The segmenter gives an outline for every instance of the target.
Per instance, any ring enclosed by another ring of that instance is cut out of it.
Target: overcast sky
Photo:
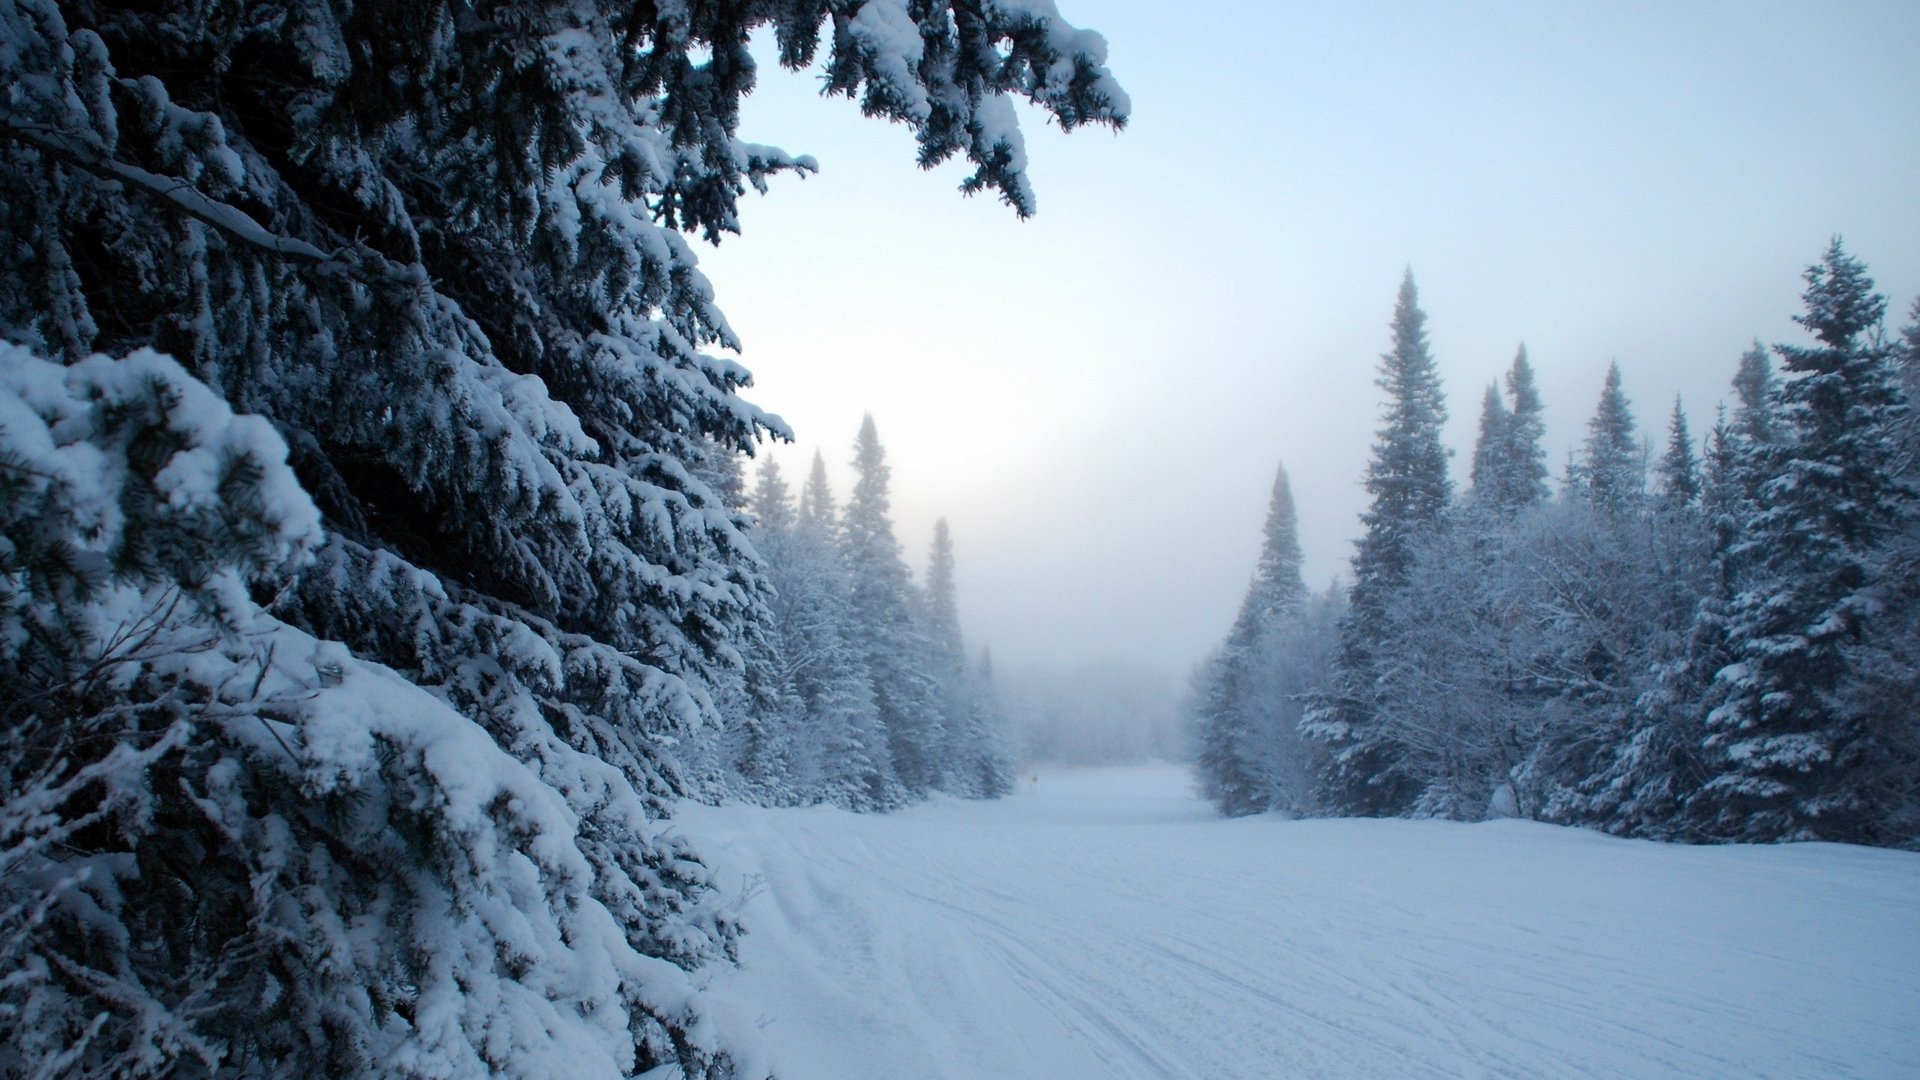
[[[1310,586],[1344,573],[1366,498],[1359,482],[1381,407],[1374,376],[1400,274],[1413,268],[1448,398],[1454,479],[1463,485],[1481,396],[1524,341],[1541,380],[1554,472],[1583,435],[1609,361],[1618,360],[1640,424],[1661,439],[1676,393],[1702,433],[1750,341],[1796,341],[1801,272],[1837,233],[1869,267],[1902,324],[1920,284],[1920,3],[1203,3],[1174,18],[1163,3],[1058,0],[1070,22],[1101,32],[1135,109],[1127,131],[1062,133],[1022,110],[1040,213],[1024,223],[995,200],[957,195],[962,169],[915,170],[911,136],[817,95],[818,78],[765,67],[741,134],[819,158],[822,172],[742,205],[744,235],[700,254],[758,383],[749,396],[793,425],[799,441],[771,452],[795,481],[820,448],[844,500],[860,415],[872,412],[892,464],[895,521],[910,563],[922,574],[934,519],[948,518],[956,547],[962,618],[972,645],[990,644],[1000,665],[1074,665],[1106,657],[1180,676],[1224,634],[1253,567],[1273,468],[1284,462],[1294,483]]]

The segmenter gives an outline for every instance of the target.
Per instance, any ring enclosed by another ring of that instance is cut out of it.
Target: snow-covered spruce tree
[[[1733,599],[1728,616],[1729,665],[1719,672],[1714,707],[1707,717],[1715,773],[1696,799],[1699,816],[1713,835],[1738,840],[1816,839],[1879,843],[1911,841],[1894,824],[1912,787],[1899,759],[1911,745],[1912,703],[1856,694],[1858,650],[1886,615],[1880,594],[1889,546],[1913,524],[1915,492],[1898,477],[1895,431],[1906,409],[1892,357],[1878,332],[1885,305],[1863,266],[1835,242],[1806,274],[1805,313],[1796,318],[1815,338],[1813,346],[1775,346],[1787,374],[1775,393],[1778,439],[1763,449],[1766,478],[1740,544],[1753,554],[1753,577]]]
[[[1776,437],[1770,398],[1776,385],[1767,352],[1757,343],[1741,357],[1733,383],[1736,397],[1735,416],[1730,420],[1723,405],[1707,441],[1701,468],[1699,511],[1708,570],[1695,612],[1683,663],[1669,669],[1666,679],[1671,698],[1691,702],[1682,723],[1698,731],[1699,746],[1690,751],[1694,772],[1676,815],[1677,833],[1692,841],[1713,839],[1708,801],[1692,797],[1708,780],[1705,717],[1718,695],[1716,675],[1734,660],[1730,621],[1736,598],[1763,578],[1757,549],[1744,542],[1748,525],[1758,512],[1760,488],[1766,477],[1768,449]]]
[[[768,554],[776,595],[772,604],[773,626],[787,674],[803,713],[795,735],[795,758],[807,765],[796,785],[805,801],[823,801],[858,810],[886,809],[899,805],[906,796],[892,768],[891,754],[873,695],[872,680],[854,634],[850,603],[851,583],[839,546],[836,510],[823,459],[816,453],[788,536]],[[766,513],[773,516],[777,502],[769,497]]]
[[[1907,322],[1894,346],[1902,391],[1909,408],[1899,426],[1902,475],[1911,482],[1920,483],[1920,297],[1916,297],[1910,311]]]
[[[1862,783],[1877,792],[1886,810],[1882,838],[1887,843],[1920,850],[1920,719],[1913,704],[1920,699],[1920,515],[1910,503],[1903,528],[1898,529],[1873,559],[1871,577],[1876,616],[1847,657],[1851,676],[1846,709],[1855,714],[1888,718],[1880,761]],[[1895,348],[1899,361],[1905,410],[1897,424],[1897,471],[1909,492],[1920,490],[1920,366],[1920,303],[1917,299]]]
[[[705,870],[654,822],[677,781],[674,744],[708,736],[712,701],[766,592],[732,512],[696,473],[706,446],[742,451],[778,425],[738,398],[746,371],[697,349],[734,343],[682,234],[732,231],[745,186],[808,163],[736,138],[737,103],[755,80],[748,31],[770,26],[789,66],[811,63],[828,19],[827,88],[914,129],[924,164],[963,154],[975,165],[966,190],[995,190],[1023,215],[1033,209],[1008,93],[1023,93],[1068,126],[1123,121],[1127,101],[1103,69],[1104,44],[1039,5],[751,2],[722,8],[423,4],[163,6],[0,0],[0,335],[64,362],[149,345],[169,353],[230,408],[270,420],[327,529],[299,575],[259,596],[283,622],[349,650],[314,666],[319,685],[385,685],[378,664],[425,691],[313,696],[314,708],[276,708],[275,749],[297,764],[368,746],[331,780],[288,782],[288,767],[221,749],[221,694],[163,691],[187,718],[179,746],[225,794],[174,814],[137,814],[153,851],[183,853],[207,880],[223,874],[271,912],[189,927],[178,948],[148,952],[150,999],[124,997],[86,974],[129,962],[138,927],[40,948],[43,962],[10,973],[7,993],[71,996],[125,1072],[246,1071],[270,1052],[277,1071],[323,1073],[632,1072],[675,1060],[689,1076],[729,1072],[727,1049],[677,971],[728,951],[731,930],[706,907]],[[496,887],[560,920],[553,941],[433,932],[435,922],[506,911],[476,898]],[[193,545],[177,578],[195,588],[246,561]],[[514,775],[490,758],[471,776],[455,775],[479,732],[525,765]],[[64,837],[66,857],[121,858],[110,828]],[[126,904],[161,904],[165,875],[117,878]],[[373,861],[361,872],[315,862],[334,834]],[[138,768],[126,783],[180,792],[169,778]],[[471,727],[436,735],[417,725],[458,715]],[[274,694],[299,673],[241,686]],[[598,958],[548,963],[564,946]],[[102,630],[88,662],[123,635]],[[381,947],[346,947],[331,926]]]
[[[1507,448],[1502,457],[1504,480],[1500,487],[1504,503],[1511,508],[1524,508],[1543,502],[1550,495],[1544,441],[1544,406],[1526,350],[1522,343],[1504,380],[1506,390],[1511,399],[1510,420],[1507,426]]]
[[[1497,387],[1491,387],[1483,403],[1482,419],[1473,457],[1472,488],[1474,505],[1506,516],[1542,501],[1549,495],[1545,460],[1543,406],[1523,343],[1503,381],[1511,404],[1501,400]]]
[[[948,764],[948,789],[957,795],[991,798],[1006,794],[1012,787],[1011,752],[989,684],[983,684],[969,669],[959,618],[954,550],[945,518],[935,521],[926,581],[926,622],[931,671],[938,686],[943,729],[946,743],[941,755]]]
[[[1015,784],[1016,754],[1012,729],[996,678],[990,648],[983,645],[977,660],[968,670],[970,723],[974,729],[983,733],[983,751],[978,759],[982,794],[996,797],[1010,792]]]
[[[803,708],[792,683],[777,612],[782,569],[789,562],[795,516],[791,495],[773,459],[765,458],[753,489],[745,492],[743,478],[727,475],[737,470],[703,468],[696,471],[731,506],[736,488],[742,509],[752,512],[741,521],[762,560],[762,569],[775,594],[769,601],[770,610],[746,629],[737,646],[742,660],[739,668],[723,672],[710,690],[719,718],[719,729],[707,738],[694,740],[684,753],[693,760],[698,775],[689,778],[695,795],[711,800],[734,796],[770,806],[803,803],[814,772],[802,734]]]
[[[1623,388],[1618,362],[1610,364],[1594,416],[1588,422],[1588,435],[1581,455],[1570,475],[1571,486],[1605,513],[1623,513],[1636,509],[1645,489],[1646,453],[1636,434],[1636,424]]]
[[[1286,692],[1283,688],[1268,686],[1269,694],[1256,695],[1253,687],[1263,660],[1261,644],[1303,614],[1309,597],[1301,572],[1303,557],[1298,540],[1297,516],[1285,467],[1279,466],[1272,487],[1261,552],[1251,581],[1227,638],[1199,672],[1194,688],[1194,726],[1202,791],[1225,816],[1241,816],[1276,808],[1276,759],[1292,748],[1293,774],[1303,756],[1297,732],[1298,711],[1291,703],[1272,700]],[[1285,809],[1296,810],[1305,795],[1292,784]],[[1292,693],[1305,693],[1311,686],[1298,686]]]
[[[1697,462],[1688,426],[1680,399],[1677,395],[1670,419],[1667,444],[1656,467],[1660,494],[1664,505],[1670,509],[1695,505],[1700,495],[1700,481]]]
[[[1484,395],[1470,471],[1470,495],[1476,504],[1497,506],[1503,501],[1500,486],[1504,479],[1503,458],[1508,446],[1507,437],[1511,414],[1496,382],[1489,384]]]
[[[895,771],[910,792],[921,794],[945,786],[949,775],[943,753],[947,740],[940,709],[938,684],[930,668],[931,652],[924,627],[916,614],[922,602],[905,562],[890,517],[890,470],[872,418],[865,416],[855,442],[855,484],[841,522],[840,538],[849,576],[849,634],[871,677],[873,698],[885,730]]]
[[[1364,480],[1372,503],[1361,519],[1365,528],[1353,562],[1354,582],[1336,656],[1334,684],[1313,697],[1303,724],[1310,736],[1326,744],[1331,757],[1321,776],[1320,801],[1330,812],[1374,816],[1404,813],[1418,794],[1417,785],[1398,771],[1391,745],[1381,739],[1373,691],[1381,645],[1386,633],[1382,615],[1393,591],[1405,584],[1415,540],[1442,527],[1453,495],[1440,434],[1446,411],[1437,371],[1426,342],[1425,319],[1410,270],[1401,284],[1391,324],[1392,347],[1381,359],[1378,385],[1388,394],[1385,415]]]
[[[1752,446],[1763,446],[1776,440],[1775,411],[1778,384],[1768,349],[1757,340],[1741,357],[1733,383],[1737,401],[1733,429]]]
[[[324,541],[318,513],[288,469],[286,444],[263,418],[234,416],[207,386],[150,350],[59,365],[0,346],[0,686],[0,985],[0,1076],[283,1075],[296,1068],[327,1076],[614,1076],[633,1071],[637,1052],[722,1058],[713,1033],[698,1028],[691,978],[671,964],[727,940],[721,926],[689,905],[699,869],[655,847],[659,871],[638,862],[615,896],[606,840],[652,844],[645,807],[622,772],[549,741],[534,748],[564,763],[597,815],[584,817],[550,781],[552,763],[519,761],[442,698],[270,616],[252,597],[278,595]]]

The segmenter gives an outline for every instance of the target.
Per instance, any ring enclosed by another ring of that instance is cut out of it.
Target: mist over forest
[[[676,1078],[1920,1075],[1920,401],[1918,12],[1792,1],[1634,11],[1506,5],[1105,5],[1102,36],[1043,0],[755,0],[713,3],[0,1],[0,1077]]]

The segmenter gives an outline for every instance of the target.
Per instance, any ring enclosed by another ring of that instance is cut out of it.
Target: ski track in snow
[[[943,800],[891,815],[682,805],[678,824],[746,903],[740,967],[711,973],[709,989],[759,1028],[784,1080],[1089,1078],[1920,1077],[1920,855],[1832,845],[1682,848],[1524,822],[1220,820],[1195,795],[1179,766],[1044,772],[998,802]]]

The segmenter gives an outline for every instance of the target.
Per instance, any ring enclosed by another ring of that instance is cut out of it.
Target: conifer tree
[[[1509,446],[1509,433],[1512,417],[1496,382],[1488,385],[1484,396],[1470,472],[1471,491],[1477,505],[1499,507],[1505,503],[1504,482],[1507,476],[1505,459]]]
[[[930,649],[930,671],[938,686],[945,743],[941,753],[946,763],[947,787],[953,793],[971,797],[997,797],[1012,789],[1012,763],[1002,723],[990,682],[969,671],[959,617],[953,543],[945,518],[936,520],[927,573],[927,638]]]
[[[1902,391],[1908,408],[1900,427],[1902,473],[1911,483],[1920,484],[1920,297],[1916,297],[1909,314],[1909,321],[1903,329],[1895,346]]]
[[[822,457],[816,452],[800,499],[784,564],[774,566],[779,594],[774,611],[789,674],[804,714],[802,736],[812,768],[811,783],[802,786],[806,797],[861,810],[884,809],[899,805],[906,795],[894,771],[888,741],[874,699],[873,681],[855,634],[850,604],[851,584],[840,546],[835,503]]]
[[[849,609],[851,637],[864,657],[897,775],[910,791],[920,794],[943,786],[947,778],[942,751],[947,740],[937,700],[937,685],[926,664],[930,653],[924,631],[914,613],[920,604],[890,519],[890,470],[871,415],[866,415],[856,438],[853,466],[857,478],[841,524],[841,543],[850,576]]]
[[[1697,502],[1700,494],[1700,483],[1698,469],[1690,435],[1680,400],[1677,395],[1670,421],[1668,442],[1658,466],[1661,494],[1669,507],[1688,507]]]
[[[1203,791],[1224,815],[1237,816],[1274,809],[1274,757],[1288,745],[1295,744],[1293,715],[1277,716],[1275,695],[1258,695],[1254,689],[1264,640],[1303,614],[1308,596],[1301,572],[1303,557],[1298,541],[1297,516],[1286,471],[1283,465],[1277,469],[1263,531],[1263,545],[1252,579],[1225,642],[1202,670],[1198,680],[1194,724],[1200,749],[1198,764]]]
[[[945,518],[936,519],[930,551],[926,587],[928,599],[928,633],[934,657],[943,665],[965,668],[965,651],[959,619],[954,554],[949,526]]]
[[[1717,414],[1715,424],[1707,439],[1701,470],[1701,508],[1712,534],[1712,556],[1717,576],[1717,600],[1730,600],[1735,589],[1729,554],[1750,513],[1743,490],[1738,457],[1740,443],[1722,405]]]
[[[1764,446],[1776,441],[1774,414],[1777,383],[1769,351],[1757,339],[1750,349],[1742,355],[1733,383],[1737,401],[1733,430],[1750,446]]]
[[[1816,344],[1775,346],[1788,375],[1775,394],[1780,435],[1763,450],[1767,478],[1741,544],[1753,551],[1756,578],[1733,599],[1727,624],[1732,662],[1719,673],[1717,703],[1707,718],[1717,771],[1697,799],[1707,827],[1721,837],[1751,840],[1816,839],[1885,843],[1897,795],[1885,786],[1900,727],[1910,724],[1910,701],[1898,707],[1906,716],[1880,715],[1888,701],[1850,697],[1854,647],[1870,635],[1881,607],[1874,593],[1886,546],[1911,524],[1914,493],[1897,475],[1893,432],[1906,408],[1888,351],[1877,334],[1885,305],[1862,264],[1847,254],[1836,238],[1820,262],[1806,271],[1805,313],[1796,317]]]
[[[152,964],[148,1003],[93,982],[41,1034],[70,1048],[97,1015],[94,1041],[64,1066],[78,1074],[240,1072],[265,1059],[289,1074],[368,1075],[403,1059],[420,1074],[632,1074],[666,1064],[703,1079],[731,1071],[730,1032],[707,1022],[685,971],[731,950],[731,924],[708,907],[705,869],[655,822],[684,781],[681,747],[715,737],[714,691],[733,680],[769,589],[728,499],[701,475],[709,453],[742,453],[783,426],[741,399],[747,371],[703,348],[737,346],[686,239],[737,230],[739,195],[812,162],[737,138],[738,101],[754,84],[751,31],[770,28],[788,67],[822,60],[829,90],[912,129],[924,165],[963,155],[974,167],[965,190],[994,190],[1023,216],[1034,208],[1007,94],[1022,94],[1067,126],[1123,122],[1127,101],[1104,68],[1104,43],[1063,23],[1049,6],[915,4],[911,30],[816,4],[453,6],[434,2],[202,6],[0,0],[0,335],[66,364],[153,345],[232,412],[269,421],[325,529],[297,574],[271,585],[274,641],[342,643],[317,669],[320,686],[389,687],[330,718],[273,704],[275,753],[232,752],[217,733],[226,690],[201,695],[175,746],[199,795],[131,833],[100,830],[76,839],[108,863],[144,850],[195,852],[189,893],[233,901],[151,953],[139,914],[179,905],[164,874],[124,878],[127,922],[88,941],[52,945],[1,990],[48,1002],[63,964]],[[246,558],[207,547],[176,576],[188,585],[248,571]],[[150,769],[118,774],[134,807],[176,778]],[[441,742],[473,769],[458,781],[424,747],[454,717]],[[516,903],[546,938],[504,936]],[[478,917],[435,938],[441,906]],[[380,869],[325,864],[327,852],[366,854]],[[262,981],[228,985],[237,964]],[[219,498],[253,498],[237,480]]]
[[[1505,481],[1500,485],[1506,505],[1515,508],[1524,508],[1544,501],[1548,496],[1546,454],[1544,446],[1544,406],[1525,347],[1522,343],[1505,378],[1505,387],[1511,399],[1511,419],[1507,427],[1507,450],[1502,456],[1505,469]]]
[[[1588,435],[1573,477],[1576,485],[1595,507],[1607,513],[1621,513],[1634,506],[1645,487],[1645,455],[1636,434],[1636,425],[1623,389],[1618,362],[1610,364],[1594,416],[1588,422]]]
[[[1304,608],[1309,594],[1302,576],[1304,557],[1298,538],[1298,518],[1288,475],[1283,465],[1278,466],[1270,494],[1269,510],[1263,526],[1263,544],[1254,574],[1230,634],[1230,640],[1250,642],[1267,628],[1296,615]]]
[[[1372,694],[1378,649],[1387,631],[1382,618],[1391,594],[1406,581],[1417,539],[1442,527],[1452,494],[1441,436],[1446,411],[1437,371],[1426,342],[1425,319],[1410,270],[1401,284],[1391,324],[1392,346],[1381,358],[1378,384],[1387,394],[1385,417],[1366,472],[1365,487],[1373,501],[1361,519],[1365,528],[1354,559],[1354,583],[1340,638],[1334,685],[1315,698],[1305,721],[1308,731],[1328,745],[1332,756],[1322,779],[1322,800],[1335,811],[1376,816],[1405,812],[1417,794],[1417,785],[1397,770],[1393,748],[1380,738]]]

